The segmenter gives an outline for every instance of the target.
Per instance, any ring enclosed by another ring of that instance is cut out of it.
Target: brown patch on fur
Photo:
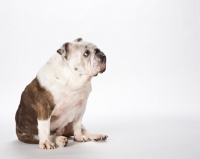
[[[50,135],[54,135],[58,129],[58,128],[55,129],[50,131]]]
[[[21,100],[15,117],[16,123],[16,132],[19,140],[26,143],[38,143],[38,140],[34,139],[34,135],[38,135],[37,123],[37,119],[40,120],[46,120],[50,117],[51,113],[54,108],[55,105],[53,101],[53,98],[50,92],[49,92],[42,87],[40,86],[39,82],[36,77],[25,89],[22,93],[21,98]]]
[[[64,51],[62,49],[58,49],[57,52],[58,53],[61,55],[62,55]]]
[[[82,41],[82,38],[79,38],[75,40],[78,42]]]
[[[62,136],[69,137],[74,136],[73,122],[71,122],[66,125],[68,126],[65,126],[65,130],[63,134],[62,135]],[[82,134],[83,133],[85,132],[85,128],[83,126],[81,129]]]
[[[65,130],[63,134],[63,136],[69,137],[74,135],[74,132],[72,122],[70,123],[68,123],[66,127],[65,125]]]
[[[21,127],[16,126],[16,133],[19,140],[25,143],[32,144],[39,144],[39,140],[35,139],[33,133],[31,134],[26,134],[19,128]]]
[[[68,55],[69,57],[70,47],[71,43],[68,42],[64,44],[64,47],[66,52],[65,56],[64,56],[67,61],[69,59]]]

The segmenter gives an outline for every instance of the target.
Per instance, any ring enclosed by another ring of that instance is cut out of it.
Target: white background
[[[0,87],[1,96],[0,105],[0,123],[1,129],[0,133],[1,141],[0,148],[1,158],[26,158],[85,158],[89,159],[106,158],[120,159],[124,158],[151,159],[200,159],[200,153],[200,0],[194,0],[103,0],[99,1],[91,0],[58,0],[42,0],[38,1],[30,0],[1,0],[0,5]],[[77,143],[70,140],[68,147],[45,151],[39,149],[38,145],[30,145],[19,142],[15,134],[15,115],[20,99],[21,93],[27,84],[33,79],[40,68],[56,51],[64,42],[71,41],[79,37],[96,44],[107,56],[107,69],[105,73],[94,78],[92,82],[93,90],[89,100],[83,123],[93,133],[106,133],[109,137],[107,142],[99,142]]]

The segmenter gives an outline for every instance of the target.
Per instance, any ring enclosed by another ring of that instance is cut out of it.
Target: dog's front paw
[[[55,143],[45,140],[46,141],[40,141],[39,143],[39,147],[42,149],[55,149],[56,147]]]
[[[99,134],[91,134],[87,136],[90,140],[100,141],[104,141],[109,137],[107,135]]]
[[[68,137],[61,136],[57,136],[55,140],[57,146],[58,145],[59,147],[63,147],[67,146],[68,141],[67,138]]]
[[[87,137],[84,135],[76,135],[78,136],[74,136],[74,141],[81,142],[85,142],[89,141],[88,137]]]

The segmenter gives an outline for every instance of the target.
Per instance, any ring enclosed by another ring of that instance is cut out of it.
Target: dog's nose
[[[106,57],[104,53],[103,52],[100,52],[96,53],[96,55],[100,60],[103,64],[104,63],[106,62]]]
[[[98,49],[94,50],[96,51],[95,54],[100,60],[103,64],[104,63],[106,62],[106,57],[104,53]]]
[[[104,53],[100,51],[100,53],[99,51],[100,56],[105,56],[105,54]]]
[[[106,56],[104,55],[103,54],[100,58],[102,63],[106,63]]]

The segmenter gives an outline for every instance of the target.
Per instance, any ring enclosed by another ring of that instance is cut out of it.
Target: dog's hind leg
[[[39,144],[39,140],[36,138],[38,137],[34,137],[36,136],[32,134],[28,134],[23,132],[22,131],[17,125],[16,129],[16,133],[19,140],[25,143],[32,144]]]

